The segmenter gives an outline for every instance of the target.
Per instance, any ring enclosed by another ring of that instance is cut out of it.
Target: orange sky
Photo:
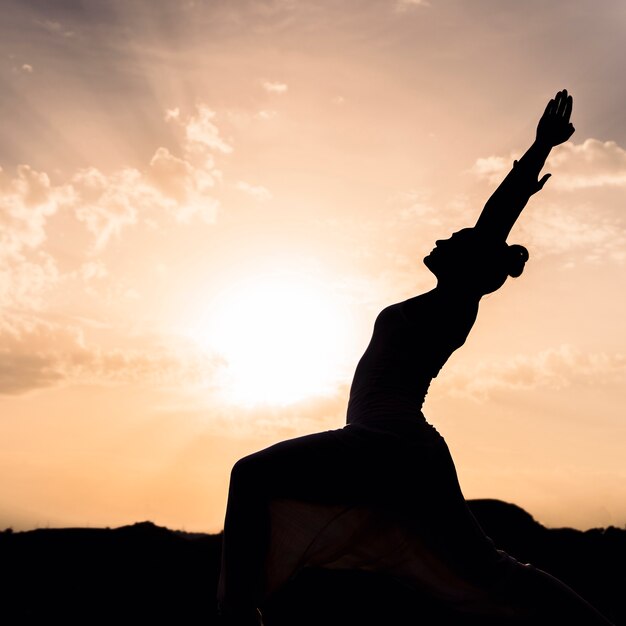
[[[496,497],[522,505],[544,524],[586,527],[626,523],[626,391],[626,279],[626,92],[622,67],[626,5],[620,1],[542,2],[435,0],[357,0],[315,2],[289,0],[83,1],[6,0],[0,30],[0,499],[0,527],[119,525],[145,519],[187,530],[218,531],[222,525],[229,470],[236,458],[281,439],[343,426],[351,374],[369,338],[373,321],[380,308],[432,288],[435,282],[421,262],[436,240],[473,223],[490,193],[531,140],[547,99],[564,86],[574,95],[574,137],[555,151],[546,167],[554,176],[530,203],[508,240],[529,247],[531,259],[523,276],[483,300],[477,326],[431,386],[424,412],[450,444],[466,497]]]

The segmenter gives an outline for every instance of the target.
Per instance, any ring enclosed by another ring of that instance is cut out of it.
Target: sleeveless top
[[[430,383],[453,352],[462,345],[475,321],[478,309],[478,301],[460,294],[443,294],[433,291],[387,307],[380,312],[376,319],[371,340],[356,369],[350,391],[347,413],[347,424],[368,423],[397,419],[424,419],[421,410]]]

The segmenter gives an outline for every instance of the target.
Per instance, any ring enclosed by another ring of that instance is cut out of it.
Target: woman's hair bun
[[[522,274],[526,262],[529,258],[528,250],[523,246],[515,244],[513,245],[509,245],[507,249],[507,271],[509,276],[513,277],[517,277]]]

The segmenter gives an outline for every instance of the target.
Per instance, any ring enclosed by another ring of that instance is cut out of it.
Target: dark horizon
[[[4,617],[19,619],[25,626],[58,617],[68,624],[83,623],[86,615],[93,615],[94,623],[115,617],[118,623],[172,618],[182,625],[201,623],[216,624],[215,607],[211,604],[212,588],[216,586],[219,562],[220,536],[182,533],[144,522],[114,529],[42,529],[27,534],[0,532],[0,548],[5,559],[1,578],[5,596]],[[626,608],[622,598],[623,573],[621,565],[626,557],[626,529],[614,529],[610,532],[581,532],[564,529],[542,530],[528,514],[514,505],[490,500],[477,500],[469,503],[480,522],[504,548],[522,559],[534,560],[546,569],[560,575],[580,592],[591,596],[617,626],[626,625]],[[273,625],[293,624],[294,617],[304,626],[322,617],[332,622],[331,605],[335,617],[360,614],[364,624],[379,623],[382,616],[399,626],[420,610],[421,620],[453,619],[460,625],[472,624],[471,619],[446,613],[446,608],[382,579],[338,571],[325,573],[311,570],[295,581],[269,606]],[[297,605],[309,607],[305,615]]]

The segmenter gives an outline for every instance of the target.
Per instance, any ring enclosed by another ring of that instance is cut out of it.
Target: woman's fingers
[[[565,112],[568,94],[567,95],[567,90],[562,90],[557,95],[557,108],[556,112],[557,116],[563,116]]]
[[[564,113],[564,120],[569,121],[572,112],[573,104],[573,99],[571,95],[569,95],[566,100],[566,103]]]
[[[552,111],[554,115],[558,115],[558,111],[560,106],[561,98],[561,92],[557,92],[554,99],[555,100],[555,104]]]

